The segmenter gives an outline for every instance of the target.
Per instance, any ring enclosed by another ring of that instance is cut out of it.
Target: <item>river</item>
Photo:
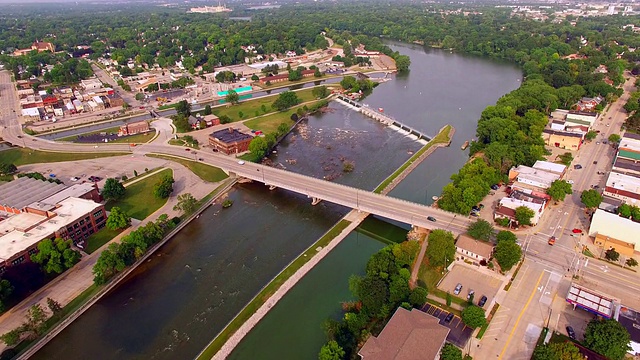
[[[162,249],[153,258],[36,354],[35,359],[192,359],[265,284],[343,215],[347,209],[323,202],[314,207],[306,197],[279,190],[269,191],[259,183],[237,186],[229,195],[236,203],[225,211],[214,205]],[[396,44],[392,48],[412,57],[411,73],[378,86],[364,101],[374,107],[383,107],[385,112],[416,128],[433,135],[447,122],[457,127],[452,147],[437,150],[393,191],[391,195],[419,202],[429,202],[467,158],[459,146],[474,135],[476,122],[482,109],[519,85],[520,71],[511,65],[408,45]],[[329,176],[337,182],[372,189],[420,147],[418,143],[336,103],[332,103],[330,112],[312,117],[284,140],[273,160],[290,170],[321,177]],[[347,298],[346,286],[349,275],[362,269],[368,255],[383,245],[360,234],[354,246],[352,238],[337,248],[312,273],[317,281],[332,285],[315,290],[323,291],[316,303],[301,296],[307,292],[295,289],[282,300],[291,305],[295,320],[309,329],[295,341],[299,343],[289,358],[316,358],[318,347],[325,339],[320,326],[322,320],[339,312],[339,299]],[[248,347],[241,344],[233,358],[255,358],[256,350],[262,358],[277,358],[283,348],[263,334],[287,336],[292,332],[269,318],[280,319],[288,314],[274,311],[268,315],[260,333],[251,332],[245,341],[255,344]],[[355,163],[353,173],[342,172],[343,160]],[[300,289],[308,288],[310,281],[302,280]],[[349,266],[337,265],[344,260],[354,260]],[[266,338],[255,343],[253,337]]]

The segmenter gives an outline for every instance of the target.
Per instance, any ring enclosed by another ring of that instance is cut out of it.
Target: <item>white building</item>
[[[635,251],[640,251],[638,234],[640,233],[640,224],[629,219],[624,218],[616,214],[607,212],[598,208],[592,218],[591,224],[588,231],[589,236],[594,238],[594,244],[605,250],[611,248],[615,248],[617,252],[623,255],[628,256],[632,255]]]
[[[561,178],[565,175],[566,169],[566,165],[551,162],[538,160],[532,167],[532,168],[545,171],[559,175]]]
[[[488,262],[491,257],[493,250],[493,246],[490,242],[485,242],[474,239],[467,235],[463,234],[458,237],[458,239],[455,244],[456,248],[456,252],[461,255],[460,260],[464,260],[468,259],[472,261],[478,263],[482,261]]]
[[[621,200],[631,205],[636,205],[640,204],[640,178],[614,172],[611,172],[607,180],[603,194],[604,195]]]
[[[534,215],[531,221],[532,225],[536,225],[539,221],[544,209],[544,205],[527,201],[517,199],[513,198],[506,197],[501,199],[499,203],[499,207],[503,207],[511,209],[515,211],[519,207],[524,206],[534,211]]]
[[[548,189],[553,181],[559,180],[561,176],[555,173],[522,165],[519,165],[518,167],[510,169],[509,176],[510,181],[514,181],[520,185],[525,185],[539,189]]]

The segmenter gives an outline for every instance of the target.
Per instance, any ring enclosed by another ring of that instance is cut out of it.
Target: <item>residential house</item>
[[[597,209],[593,215],[590,227],[588,232],[589,236],[594,238],[594,244],[600,248],[603,252],[612,248],[622,255],[629,257],[633,255],[635,251],[640,251],[640,247],[637,234],[640,234],[640,224],[629,219],[624,218],[616,214],[599,209]]]
[[[409,310],[399,307],[379,335],[369,337],[358,353],[362,360],[439,360],[440,352],[451,329],[439,324],[439,319],[417,309]]]
[[[611,172],[607,180],[603,193],[603,195],[622,200],[626,203],[633,205],[639,205],[640,195],[640,178],[614,172]]]
[[[504,217],[502,211],[497,211],[498,209],[507,208],[514,210],[514,218],[511,219],[515,221],[515,210],[519,207],[523,206],[529,208],[534,212],[534,216],[531,220],[531,225],[537,225],[544,210],[544,205],[542,204],[514,198],[505,197],[501,199],[498,205],[494,214],[494,219]]]
[[[209,114],[211,115],[206,115],[202,118],[205,122],[207,127],[209,127],[213,126],[220,125],[220,121],[219,117],[214,114]]]
[[[253,138],[252,136],[241,132],[239,130],[231,128],[216,131],[209,135],[209,142],[213,149],[224,153],[228,155],[241,153],[248,150],[249,144]]]
[[[465,234],[461,234],[458,238],[455,244],[457,253],[461,255],[459,259],[462,260],[470,260],[475,263],[488,262],[493,252],[493,246],[491,243],[477,240]]]

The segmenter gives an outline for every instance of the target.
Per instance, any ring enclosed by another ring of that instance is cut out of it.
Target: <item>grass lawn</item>
[[[263,289],[260,293],[256,295],[214,339],[202,352],[197,359],[211,359],[219,350],[229,338],[232,334],[236,332],[244,322],[258,310],[285,281],[316,254],[316,248],[320,246],[324,247],[350,224],[350,222],[342,219],[314,244],[309,247],[304,253],[299,256],[286,268],[279,274],[268,284]]]
[[[126,187],[126,192],[123,199],[116,201],[109,201],[106,205],[106,209],[109,210],[115,206],[119,207],[126,213],[133,218],[140,220],[144,219],[161,207],[166,203],[167,199],[158,199],[153,194],[154,185],[162,179],[166,175],[172,175],[172,169],[166,169],[159,172]]]
[[[446,300],[447,292],[440,290],[436,286],[440,280],[444,275],[442,273],[442,268],[433,268],[423,263],[419,270],[418,281],[425,285],[429,292],[429,293],[434,295],[442,299],[444,304]],[[468,304],[466,300],[451,294],[452,303],[455,303],[462,306],[466,306]]]
[[[252,129],[259,130],[266,134],[276,131],[278,127],[281,123],[285,123],[289,126],[293,126],[294,122],[291,118],[291,115],[297,111],[297,107],[283,112],[272,113],[272,114],[258,118],[247,121],[245,123],[246,126]]]
[[[450,141],[449,136],[450,132],[452,128],[449,124],[443,128],[443,130],[439,133],[430,141],[423,147],[419,150],[412,156],[392,174],[379,185],[374,191],[376,193],[380,193],[397,177],[408,167],[415,161],[425,152],[434,145],[438,143],[446,143]]]
[[[92,253],[111,240],[124,230],[111,230],[105,227],[100,230],[89,237],[87,241],[87,245],[84,250],[86,252],[90,254]]]
[[[214,114],[218,116],[226,115],[230,117],[234,122],[249,118],[256,117],[256,112],[260,115],[276,112],[271,106],[276,99],[280,95],[278,94],[255,99],[249,100],[241,102],[237,105],[216,107],[212,109]],[[296,91],[297,96],[301,99],[301,102],[307,102],[315,99],[312,94],[312,88]],[[261,109],[263,104],[266,108],[266,113]],[[239,115],[240,110],[244,115],[241,119]]]
[[[228,175],[222,170],[218,168],[202,163],[171,156],[167,156],[155,154],[149,154],[146,156],[170,160],[176,162],[186,167],[203,180],[209,182],[218,182],[228,178]]]
[[[7,163],[12,163],[17,166],[29,164],[73,161],[125,155],[128,153],[70,153],[54,152],[38,151],[30,149],[18,148],[13,149],[2,151],[2,162]]]
[[[181,146],[186,147],[190,147],[196,149],[200,149],[199,145],[192,146],[192,145],[188,143],[184,140],[181,138],[177,138],[179,139],[170,139],[169,142],[170,145]]]
[[[286,87],[291,86],[300,85],[313,82],[326,80],[327,79],[337,77],[342,75],[324,74],[321,78],[314,77],[308,78],[303,78],[299,80],[293,81],[286,80],[282,82],[278,82],[268,85],[257,82],[253,84],[255,84],[261,88],[266,90],[276,88]],[[327,85],[332,85],[330,84],[324,84]],[[336,85],[338,84],[333,84]]]

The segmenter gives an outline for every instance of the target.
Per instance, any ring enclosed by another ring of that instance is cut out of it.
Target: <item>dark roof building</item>
[[[417,309],[408,310],[400,306],[379,335],[370,337],[358,353],[363,360],[432,360],[439,359],[439,355],[450,330],[439,324],[439,319]]]
[[[619,323],[625,327],[629,333],[631,338],[630,345],[633,350],[629,351],[632,355],[640,355],[640,313],[623,305],[620,308],[618,319],[617,319]]]
[[[17,214],[21,212],[23,208],[35,202],[37,202],[49,197],[67,188],[67,186],[63,184],[51,183],[46,181],[38,180],[26,177],[22,177],[15,180],[0,185],[0,211]]]
[[[209,135],[209,142],[215,151],[223,152],[229,155],[241,153],[248,150],[249,144],[253,138],[252,136],[241,132],[239,130],[231,128],[216,131]]]

